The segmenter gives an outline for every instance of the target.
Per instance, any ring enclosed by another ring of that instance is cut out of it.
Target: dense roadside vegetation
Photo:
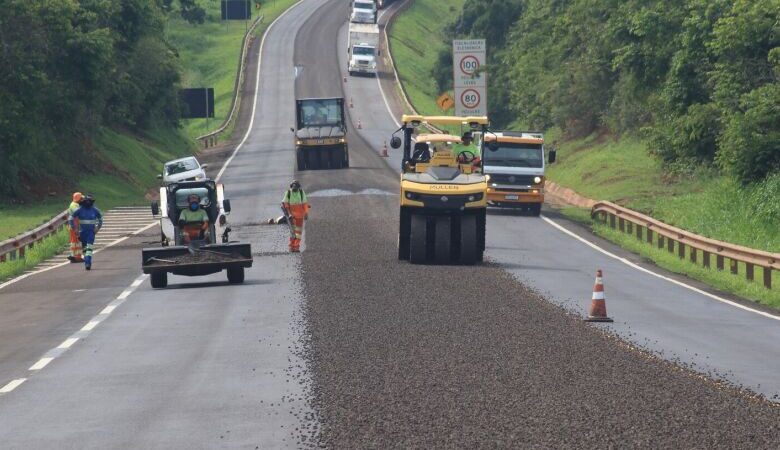
[[[137,0],[117,2],[57,0],[34,2],[16,0],[0,12],[0,40],[11,48],[1,55],[0,79],[6,81],[0,98],[13,107],[0,111],[0,211],[5,219],[0,231],[0,240],[36,226],[64,208],[73,189],[96,193],[100,208],[145,203],[145,193],[157,183],[156,176],[162,162],[197,151],[192,138],[218,126],[229,113],[245,25],[242,21],[221,22],[219,0]],[[176,91],[181,87],[214,86],[216,93],[216,117],[210,120],[208,130],[204,119],[180,119]],[[265,16],[254,32],[258,35],[296,0],[266,0],[252,17]],[[34,37],[32,45],[23,40],[28,33]],[[69,109],[58,110],[62,103]]]
[[[568,0],[552,2],[541,0],[416,0],[409,10],[399,17],[390,34],[399,75],[414,105],[423,113],[437,113],[434,98],[452,87],[450,39],[472,37],[488,39],[489,110],[494,127],[543,129],[559,149],[559,161],[547,172],[551,179],[592,198],[612,200],[650,214],[662,220],[711,237],[771,251],[780,251],[780,96],[780,0],[686,0],[681,2],[597,0]],[[761,296],[735,287],[729,274],[715,274],[722,278],[719,287],[752,298]],[[694,272],[686,263],[671,261],[665,266],[680,272]],[[433,21],[430,17],[451,18]]]
[[[535,128],[544,130],[560,144],[560,163],[550,170],[551,178],[594,198],[616,200],[693,231],[755,247],[780,251],[780,203],[773,200],[780,196],[780,53],[780,0],[736,1],[687,0],[678,4],[667,2],[501,0],[447,1],[417,0],[408,13],[400,17],[392,33],[393,51],[417,56],[410,61],[398,58],[399,74],[414,102],[425,112],[434,112],[431,99],[451,87],[451,49],[447,42],[454,37],[485,37],[488,41],[489,102],[492,122],[499,127]],[[443,37],[441,45],[433,44],[438,56],[430,59],[421,40],[409,35]],[[425,19],[450,15],[450,24]]]

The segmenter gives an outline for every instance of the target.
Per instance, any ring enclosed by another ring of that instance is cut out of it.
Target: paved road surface
[[[273,448],[300,447],[312,442],[336,448],[538,446],[558,448],[608,446],[677,447],[746,446],[769,449],[780,443],[779,410],[638,352],[571,317],[549,301],[585,309],[596,265],[605,267],[610,311],[619,321],[614,328],[659,350],[686,355],[685,347],[722,371],[732,369],[738,379],[773,365],[775,323],[676,288],[615,263],[537,218],[490,215],[488,255],[495,262],[479,267],[417,267],[395,261],[397,167],[376,155],[384,135],[394,128],[375,78],[352,78],[342,83],[346,5],[337,0],[304,0],[270,29],[264,49],[258,102],[249,136],[222,176],[232,203],[235,237],[252,244],[257,257],[244,286],[226,285],[223,274],[196,279],[173,277],[167,290],[152,290],[138,269],[140,248],[158,239],[155,229],[102,252],[89,279],[70,266],[33,276],[0,291],[0,382],[26,380],[0,396],[0,440],[5,448]],[[350,129],[351,169],[295,174],[291,134],[294,96],[338,95],[343,91],[348,96],[360,93],[350,119],[361,118],[362,132]],[[302,256],[285,253],[285,228],[258,225],[261,220],[276,215],[282,189],[293,176],[300,176],[314,203]],[[741,320],[746,326],[736,341],[745,343],[741,350],[725,344]],[[548,300],[537,295],[531,288],[548,292]],[[399,103],[386,94],[391,109]]]

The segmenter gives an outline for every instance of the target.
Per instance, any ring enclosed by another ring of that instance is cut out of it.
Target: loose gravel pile
[[[348,202],[341,199],[318,199],[315,213],[307,225],[306,248],[302,261],[308,331],[311,337],[309,357],[315,384],[314,401],[323,422],[321,444],[331,448],[604,448],[623,447],[666,448],[780,448],[780,408],[720,385],[635,350],[545,301],[497,267],[416,266],[396,261],[397,199],[385,196],[351,197]]]

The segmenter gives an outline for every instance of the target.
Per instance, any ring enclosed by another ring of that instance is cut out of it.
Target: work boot
[[[91,265],[85,265],[85,270],[90,271],[91,269]]]

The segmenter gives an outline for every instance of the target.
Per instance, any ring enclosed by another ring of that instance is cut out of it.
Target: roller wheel
[[[151,286],[154,288],[159,288],[159,289],[167,287],[167,272],[155,272],[150,275]]]
[[[475,216],[463,216],[461,219],[460,242],[460,263],[466,265],[472,265],[476,263],[478,255],[477,222]]]
[[[305,157],[305,153],[301,150],[299,148],[296,152],[297,164],[297,169],[298,171],[302,171],[307,170],[307,166]]]
[[[449,264],[451,256],[451,218],[446,216],[436,218],[435,239],[434,256],[436,264]]]
[[[409,256],[410,254],[410,262],[414,264],[420,264],[425,263],[426,257],[426,243],[427,239],[426,222],[426,217],[421,215],[412,215],[411,220],[410,247]]]
[[[530,213],[534,216],[539,216],[541,213],[542,208],[542,204],[540,203],[536,204],[533,204],[530,208]]]
[[[410,229],[411,225],[409,213],[401,209],[400,216],[400,221],[398,241],[398,260],[409,260],[410,244]]]
[[[307,170],[316,170],[320,168],[319,163],[318,152],[312,151],[306,151],[305,154],[306,166]]]
[[[330,169],[338,169],[342,168],[343,160],[343,155],[341,149],[335,149],[330,152]]]
[[[245,276],[244,267],[237,267],[235,268],[227,268],[227,276],[229,283],[234,284],[238,284],[243,283]]]

